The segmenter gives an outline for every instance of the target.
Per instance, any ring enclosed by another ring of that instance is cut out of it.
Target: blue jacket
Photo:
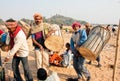
[[[87,39],[87,35],[85,30],[79,30],[78,29],[77,34],[73,33],[71,38],[70,41],[70,47],[73,53],[75,52],[73,51],[76,51],[75,45],[79,46],[80,47]],[[75,40],[78,39],[75,43],[74,39]]]

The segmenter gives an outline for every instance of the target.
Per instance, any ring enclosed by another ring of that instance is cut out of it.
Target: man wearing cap
[[[80,24],[79,22],[74,22],[72,25],[72,27],[74,31],[70,40],[70,46],[72,51],[74,55],[73,60],[73,65],[76,72],[78,76],[78,79],[82,79],[83,77],[83,73],[86,78],[86,81],[90,81],[90,73],[89,72],[84,65],[85,59],[85,58],[81,56],[81,55],[77,50],[76,48],[80,47],[87,39],[87,35],[85,30],[80,30],[81,25]]]
[[[31,25],[32,27],[31,31],[32,35],[33,46],[35,47],[35,57],[37,68],[38,69],[43,67],[47,69],[47,68],[49,65],[49,56],[46,50],[46,48],[44,44],[45,38],[43,24],[43,18],[41,14],[37,13],[35,13],[33,17],[35,22]]]
[[[28,62],[28,57],[29,51],[27,42],[26,37],[26,36],[19,25],[18,25],[16,21],[12,19],[8,19],[6,22],[6,25],[9,31],[9,32],[6,39],[6,44],[9,45],[10,45],[10,50],[6,57],[4,61],[7,62],[11,59],[9,58],[13,56],[12,62],[12,66],[14,77],[15,80],[18,81],[23,81],[22,76],[21,78],[19,68],[20,60],[23,66],[24,72],[24,73],[26,81],[33,81],[33,79],[31,73],[29,69]]]

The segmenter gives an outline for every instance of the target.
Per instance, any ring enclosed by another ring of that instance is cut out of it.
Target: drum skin
[[[97,57],[100,53],[108,41],[109,41],[110,37],[110,31],[103,27],[99,25],[100,26],[97,26],[93,28],[88,36],[88,38],[85,42],[85,43],[80,46],[82,47],[77,48],[77,49],[83,57],[89,60],[96,60]]]

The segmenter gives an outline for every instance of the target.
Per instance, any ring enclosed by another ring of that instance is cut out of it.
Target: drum
[[[49,50],[54,51],[59,51],[63,48],[64,44],[64,41],[62,36],[61,33],[59,26],[55,24],[52,24],[49,29],[50,32],[50,30],[54,30],[56,31],[49,36],[49,37],[45,39],[45,45]]]
[[[88,38],[85,43],[80,46],[82,47],[77,48],[77,49],[83,57],[89,60],[96,60],[97,57],[100,53],[107,42],[109,41],[110,37],[110,31],[101,26],[98,26],[94,27],[91,31],[88,36]]]

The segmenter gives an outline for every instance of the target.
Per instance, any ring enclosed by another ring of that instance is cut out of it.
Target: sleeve
[[[7,34],[8,33],[4,33],[4,35],[3,33],[1,39],[4,44],[6,42]]]
[[[33,33],[31,36],[32,39],[35,39],[35,35]]]
[[[79,40],[78,44],[80,47],[87,39],[87,35],[85,30],[80,31],[82,32],[80,38],[80,42]]]
[[[18,34],[14,39],[14,46],[13,47],[9,52],[7,56],[7,57],[11,57],[12,56],[18,51],[22,44],[24,44],[24,41],[26,41],[26,36],[22,34],[18,33]],[[20,34],[20,35],[19,36],[19,34]]]
[[[6,37],[6,42],[5,40],[6,45],[9,45],[10,39],[9,32]]]

